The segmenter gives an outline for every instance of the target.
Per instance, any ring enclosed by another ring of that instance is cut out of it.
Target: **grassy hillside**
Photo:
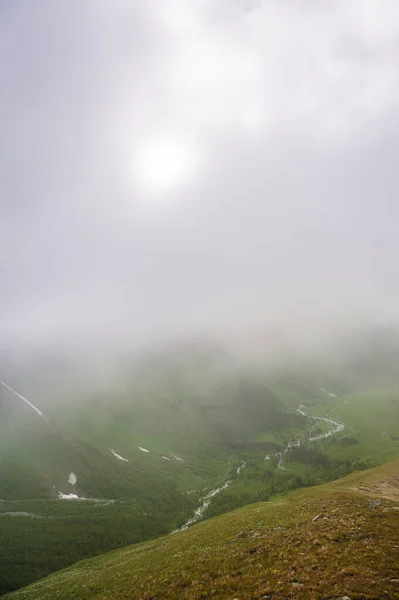
[[[379,461],[386,462],[397,457],[399,450],[399,388],[397,384],[377,390],[346,395],[333,399],[328,399],[322,404],[317,404],[309,409],[309,415],[330,415],[346,424],[345,436],[357,441],[353,444],[339,447],[331,444],[328,451],[338,457],[354,457],[359,456],[373,458]]]
[[[272,431],[266,431],[258,435],[251,454],[247,454],[246,468],[240,475],[239,481],[221,494],[213,502],[207,515],[214,516],[256,500],[266,500],[283,491],[317,484],[339,478],[350,472],[375,466],[399,457],[399,387],[395,385],[368,392],[349,394],[340,397],[333,391],[324,390],[308,381],[305,388],[305,381],[286,379],[284,389],[281,382],[269,385],[274,392],[293,412],[300,405],[307,416],[287,427]],[[266,453],[256,452],[256,443],[273,442],[279,448],[291,447],[284,455],[283,468],[278,468],[278,457],[268,450],[269,461],[263,460]],[[335,434],[315,442],[311,439],[328,431],[329,425],[311,417],[336,419],[344,428]],[[304,394],[309,393],[308,399]]]
[[[349,597],[353,600],[390,599],[399,597],[398,565],[399,561],[399,461],[358,474],[353,474],[334,483],[295,492],[271,502],[252,505],[196,525],[188,530],[82,562],[6,597],[12,600],[90,600],[109,600],[183,598],[192,599],[215,598],[312,599]]]
[[[29,378],[19,381],[15,377],[10,383],[43,411],[45,420],[4,387],[0,388],[0,577],[0,594],[16,589],[82,559],[171,532],[186,523],[211,491],[229,482],[204,511],[204,518],[219,515],[250,503],[269,500],[290,490],[316,485],[399,457],[399,388],[391,382],[394,376],[393,359],[385,370],[386,352],[375,364],[375,380],[386,377],[387,385],[380,390],[346,393],[359,385],[358,372],[350,385],[347,374],[339,385],[342,369],[331,364],[332,373],[316,366],[282,372],[270,379],[261,369],[249,371],[207,348],[196,351],[185,349],[128,366],[106,385],[90,388],[89,382],[72,381],[69,387],[65,376],[60,397],[53,372],[48,383],[44,374],[37,377],[30,393]],[[330,431],[331,423],[312,417],[328,418],[328,414],[346,425],[326,439],[314,439]],[[59,492],[85,497],[82,501],[58,499]],[[72,472],[78,481],[68,481]]]
[[[0,571],[0,594],[15,589],[80,559],[169,532],[183,525],[193,514],[203,496],[211,489],[238,478],[236,472],[253,434],[263,429],[276,430],[296,419],[264,384],[244,377],[231,377],[210,386],[208,377],[206,391],[195,381],[188,380],[186,371],[181,379],[161,371],[140,376],[122,391],[92,395],[69,403],[40,404],[36,398],[29,397],[44,411],[44,419],[8,389],[0,389]],[[59,492],[86,498],[82,501],[58,499]],[[76,474],[77,482],[68,482],[71,473]]]

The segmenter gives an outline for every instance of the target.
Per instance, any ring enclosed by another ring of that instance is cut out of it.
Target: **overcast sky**
[[[0,3],[0,205],[0,334],[2,343],[55,343],[97,335],[127,336],[131,341],[196,331],[226,331],[281,326],[366,317],[397,318],[399,286],[399,170],[399,2],[393,0],[63,0],[5,0]]]

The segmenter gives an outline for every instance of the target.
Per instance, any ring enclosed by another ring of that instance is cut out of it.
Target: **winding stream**
[[[284,465],[284,457],[291,448],[301,446],[305,442],[312,442],[325,439],[345,429],[345,425],[329,417],[321,417],[309,416],[304,412],[305,406],[301,404],[296,410],[302,415],[317,421],[323,422],[328,424],[330,428],[327,432],[301,440],[292,441],[287,444],[286,448],[272,455],[267,455],[264,460],[269,460],[273,456],[278,456],[279,458],[277,468],[281,470],[289,470]]]
[[[225,482],[223,486],[210,491],[202,500],[203,503],[195,510],[194,515],[179,529],[184,530],[191,526],[204,517],[204,512],[205,512],[209,506],[212,498],[231,485],[232,481],[229,480]]]
[[[277,468],[281,470],[290,470],[284,464],[284,458],[291,448],[300,446],[305,442],[312,442],[328,438],[337,433],[345,429],[345,425],[329,417],[320,417],[310,416],[305,413],[305,406],[301,404],[296,410],[303,416],[328,424],[329,428],[327,432],[300,440],[292,441],[287,444],[286,448],[272,455],[267,455],[264,460],[268,460],[273,456],[279,456]],[[195,510],[194,514],[179,530],[185,530],[196,523],[203,518],[205,512],[211,503],[212,498],[231,485],[234,481],[228,480],[219,488],[212,490],[205,496],[201,500],[202,504]],[[238,478],[241,471],[246,465],[245,461],[236,470]]]
[[[193,525],[198,521],[202,519],[206,510],[209,506],[213,497],[214,497],[225,489],[229,487],[234,481],[228,480],[219,488],[210,491],[206,496],[202,498],[202,504],[195,510],[194,514],[179,530],[184,530]],[[238,465],[236,472],[238,478],[243,468],[247,467],[244,461],[239,467]]]

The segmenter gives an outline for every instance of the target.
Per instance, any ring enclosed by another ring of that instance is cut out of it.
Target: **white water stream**
[[[228,480],[219,488],[212,490],[205,496],[201,500],[202,504],[195,510],[194,514],[179,530],[184,530],[203,518],[205,512],[209,506],[213,497],[214,497],[225,489],[229,487],[233,482],[230,480]],[[246,467],[246,463],[244,461],[239,467],[238,465],[236,472],[238,478],[242,470]],[[171,533],[179,531],[177,530]]]
[[[283,470],[288,470],[284,465],[284,457],[292,447],[298,447],[305,442],[310,441],[312,442],[325,439],[345,429],[345,425],[329,417],[318,417],[310,416],[308,417],[321,422],[327,423],[330,428],[327,432],[316,435],[302,440],[298,440],[289,442],[284,450],[278,452],[273,455],[267,455],[264,460],[269,460],[273,456],[278,456],[278,461],[277,468]],[[203,518],[205,512],[209,506],[213,497],[221,492],[232,484],[232,481],[227,481],[224,485],[209,492],[206,496],[202,498],[202,504],[195,510],[194,514],[181,528],[183,531]],[[298,406],[297,410],[302,416],[307,416],[304,410],[306,408],[303,404]],[[241,470],[247,466],[243,462],[242,465],[237,468],[237,476],[239,477]]]
[[[203,518],[205,512],[209,506],[212,498],[231,485],[232,481],[226,481],[222,487],[218,488],[210,491],[202,500],[202,504],[195,510],[194,515],[179,529],[184,530],[194,524],[198,521]]]
[[[312,442],[325,439],[345,429],[345,425],[329,417],[320,417],[310,416],[308,417],[318,421],[323,422],[328,424],[330,428],[327,432],[323,433],[304,439],[289,442],[284,450],[278,452],[272,456],[278,456],[279,458],[277,468],[283,470],[289,470],[284,465],[284,457],[291,448],[301,446],[305,442]],[[304,416],[309,416],[303,411],[306,407],[300,404],[296,411]],[[267,455],[264,460],[270,460],[271,455]]]

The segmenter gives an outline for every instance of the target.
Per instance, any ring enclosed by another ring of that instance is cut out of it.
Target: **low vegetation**
[[[399,597],[399,581],[397,567],[399,560],[399,461],[359,474],[351,475],[336,482],[292,493],[271,502],[255,504],[196,525],[190,529],[149,542],[126,548],[80,563],[6,597],[10,600],[156,600],[184,598],[189,600],[211,598],[262,599],[285,600],[291,598],[311,600],[350,598],[356,600],[394,599]]]
[[[267,379],[259,372],[238,371],[236,365],[219,367],[217,357],[206,352],[199,357],[188,352],[173,358],[164,357],[131,373],[125,384],[109,393],[87,394],[57,403],[50,401],[42,406],[47,419],[41,419],[24,403],[17,402],[7,391],[0,390],[0,594],[8,593],[83,559],[172,532],[188,521],[209,491],[230,483],[222,492],[214,496],[203,517],[208,519],[250,504],[284,498],[290,491],[318,485],[399,457],[399,388],[393,382],[394,368],[387,375],[385,359],[381,377],[374,373],[375,382],[384,379],[389,383],[379,390],[368,390],[370,370],[358,369],[352,383],[348,374],[336,373],[334,377],[318,369],[316,377],[305,369]],[[313,438],[327,434],[331,426],[325,419],[329,416],[346,425],[334,434],[318,441]],[[57,499],[59,491],[83,496],[91,501],[70,501]],[[67,482],[71,470],[77,477],[76,485]],[[127,460],[120,460],[109,451],[111,447]],[[366,391],[359,391],[359,385],[366,385]],[[63,399],[68,397],[67,389],[63,389]]]

